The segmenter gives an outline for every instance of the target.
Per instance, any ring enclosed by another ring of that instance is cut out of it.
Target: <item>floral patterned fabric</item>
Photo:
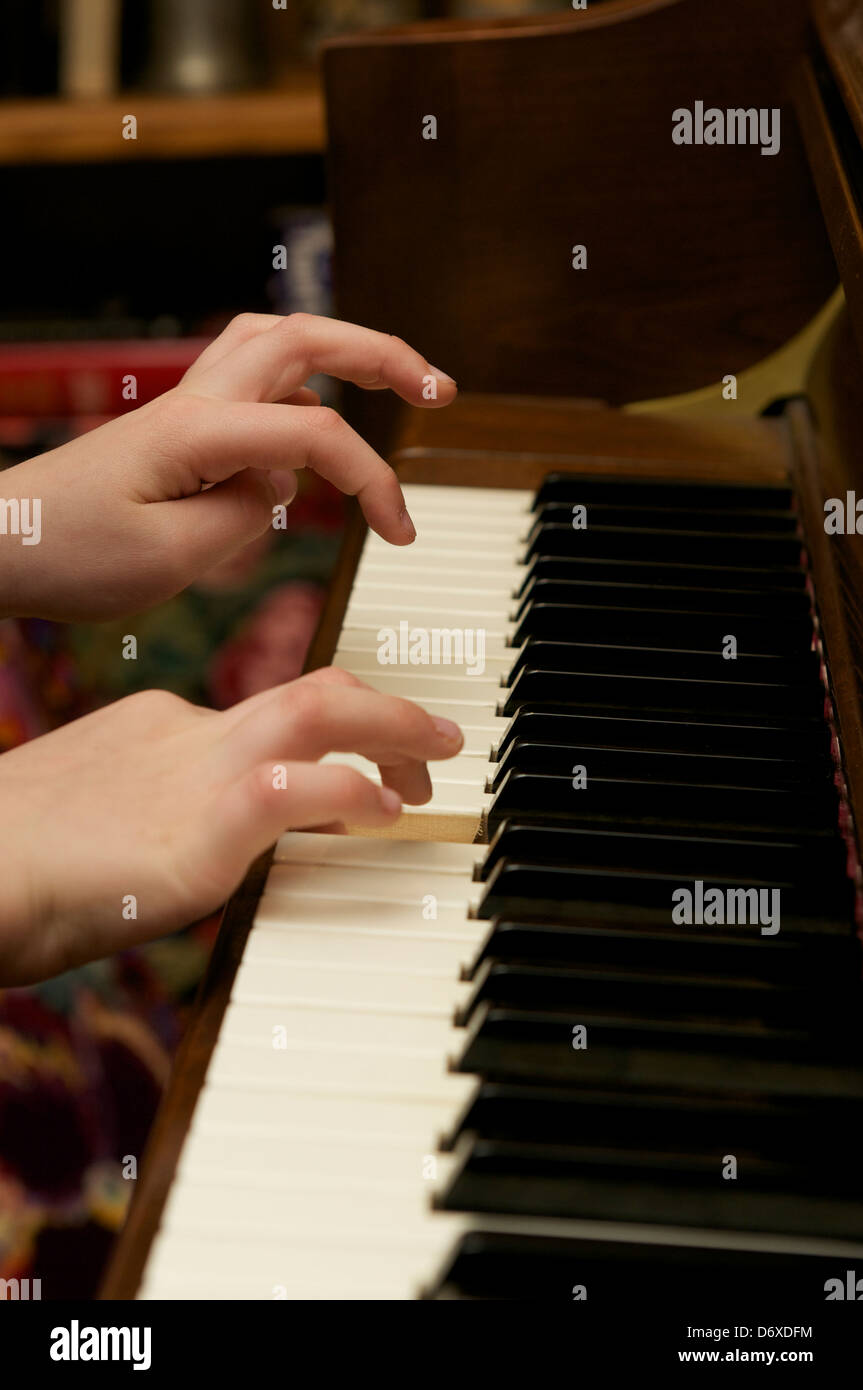
[[[125,1213],[152,1120],[217,928],[215,916],[157,943],[87,966],[34,988],[0,991],[0,1277],[40,1278],[42,1299],[93,1297]],[[299,674],[322,602],[323,586],[334,560],[342,514],[341,498],[312,479],[289,513],[292,531],[270,535],[170,603],[139,618],[96,626],[66,627],[35,621],[0,623],[0,753],[106,701],[148,686],[165,687],[191,699],[221,708]],[[122,638],[129,632],[138,637],[138,661],[121,660]]]

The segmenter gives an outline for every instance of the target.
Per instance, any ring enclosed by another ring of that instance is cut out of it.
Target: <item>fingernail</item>
[[[446,373],[435,367],[430,367],[430,372],[441,381],[456,385],[454,378],[453,378]]]
[[[382,787],[380,791],[380,800],[382,808],[386,814],[391,815],[398,814],[401,810],[402,803],[401,798],[395,790],[387,787]]]
[[[436,717],[432,720],[438,733],[448,741],[461,743],[462,739],[462,732],[458,725],[452,721],[442,718]]]
[[[399,520],[402,527],[412,540],[416,538],[416,529],[412,520],[406,508],[403,508],[399,514]]]

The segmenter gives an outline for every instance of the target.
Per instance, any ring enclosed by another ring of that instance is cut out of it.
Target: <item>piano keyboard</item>
[[[455,488],[420,484],[404,486],[405,499],[417,530],[417,539],[407,552],[397,552],[372,532],[367,535],[333,662],[383,692],[412,699],[433,714],[456,721],[465,732],[463,753],[435,769],[433,797],[424,807],[406,807],[396,833],[442,839],[473,840],[490,799],[486,791],[492,751],[506,731],[507,719],[500,713],[501,681],[509,676],[513,661],[512,642],[516,631],[514,594],[524,585],[526,573],[525,550],[532,519],[533,492],[525,490]],[[483,670],[470,675],[465,665],[383,665],[378,658],[383,628],[398,631],[402,623],[412,630],[484,633]],[[334,754],[327,760],[348,763],[379,783],[379,770],[363,758]]]
[[[289,833],[278,843],[140,1292],[143,1298],[564,1298],[617,1299],[621,1281],[649,1273],[654,1296],[675,1300],[696,1282],[705,1293],[822,1299],[823,1282],[863,1255],[860,957],[854,926],[858,876],[798,522],[789,490],[552,476],[538,492],[406,486],[420,540],[406,552],[367,538],[335,659],[377,688],[408,696],[466,729],[464,753],[436,770],[431,807],[408,811],[390,839]],[[486,672],[379,664],[380,630],[408,627],[486,630]],[[699,884],[709,890],[780,890],[779,926],[675,923],[672,892]],[[576,506],[587,507],[587,529],[572,527]]]

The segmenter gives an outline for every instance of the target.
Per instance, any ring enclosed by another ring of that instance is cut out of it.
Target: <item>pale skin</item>
[[[403,801],[421,805],[432,793],[427,762],[454,756],[463,742],[457,726],[431,717],[408,701],[378,694],[357,679],[330,667],[216,713],[157,690],[134,695],[0,756],[0,986],[28,983],[175,930],[217,908],[240,882],[251,861],[287,829],[383,827],[397,819]],[[207,348],[174,390],[137,410],[2,475],[3,496],[42,499],[42,542],[30,548],[0,536],[0,613],[68,620],[100,620],[138,612],[168,598],[271,526],[274,505],[294,497],[297,468],[310,467],[359,501],[370,527],[394,545],[410,544],[415,534],[398,481],[388,465],[302,382],[321,371],[372,389],[390,388],[415,407],[443,406],[455,399],[456,385],[401,340],[341,322],[304,316],[241,315]],[[319,763],[331,751],[361,753],[381,768],[382,788],[353,770]],[[430,376],[438,383],[436,400],[422,394]]]

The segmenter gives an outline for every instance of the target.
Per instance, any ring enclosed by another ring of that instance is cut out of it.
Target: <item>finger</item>
[[[224,402],[217,408],[206,408],[200,400],[188,410],[185,421],[189,456],[194,460],[195,476],[203,483],[219,482],[245,468],[272,469],[295,469],[308,467],[350,496],[356,496],[371,528],[394,545],[408,545],[416,536],[395,472],[335,411],[325,407],[314,409],[268,403]],[[171,505],[185,505],[181,499]],[[188,485],[186,492],[198,490]]]
[[[427,767],[424,762],[412,761],[404,761],[394,764],[379,763],[378,767],[382,785],[392,788],[399,796],[400,800],[411,805],[419,806],[424,805],[430,801],[433,791],[432,781]]]
[[[353,769],[329,765],[268,761],[253,768],[220,794],[212,819],[212,845],[227,864],[248,863],[288,829],[312,829],[334,821],[367,828],[377,828],[391,824],[400,812],[399,797],[391,789],[378,787]]]
[[[223,358],[226,354],[250,338],[280,322],[282,316],[250,313],[237,316],[215,340],[201,353],[184,375],[180,384],[194,385],[199,373]],[[283,404],[308,405],[320,405],[321,398],[318,392],[309,387],[301,387],[282,400]]]
[[[281,683],[276,687],[261,691],[234,705],[230,709],[220,712],[220,718],[225,728],[225,734],[271,703],[275,695],[290,688],[295,691],[309,686],[315,688],[320,685],[329,685],[355,687],[370,689],[367,684],[341,667],[327,666],[308,672],[288,683]]]
[[[154,533],[174,563],[181,555],[186,578],[180,576],[181,584],[227,558],[264,533],[273,523],[275,505],[289,503],[296,492],[296,476],[291,472],[275,475],[262,470],[245,470],[197,495],[174,501],[151,504],[156,520]]]
[[[451,403],[457,392],[456,383],[399,338],[338,320],[295,313],[277,321],[274,325],[244,338],[222,356],[194,372],[193,389],[229,400],[279,401],[292,393],[314,374],[325,373],[367,388],[389,387],[409,403],[418,406],[442,406]]]
[[[279,404],[289,405],[310,406],[321,406],[321,395],[316,391],[307,387],[302,387],[287,397],[281,400]]]
[[[269,470],[268,476],[277,498],[283,505],[287,505],[295,498],[298,488],[298,481],[294,470]]]
[[[358,682],[354,687],[302,678],[271,692],[269,699],[258,696],[231,711],[224,747],[234,767],[260,762],[267,756],[315,761],[330,752],[356,753],[379,765],[384,783],[395,788],[410,804],[423,804],[432,792],[425,762],[446,759],[459,751],[463,741],[459,728],[448,721],[435,719],[410,701],[380,693]]]
[[[193,383],[200,373],[213,365],[228,353],[250,338],[274,326],[283,316],[258,313],[242,313],[234,317],[218,335],[199,355],[183,376],[181,383]]]

